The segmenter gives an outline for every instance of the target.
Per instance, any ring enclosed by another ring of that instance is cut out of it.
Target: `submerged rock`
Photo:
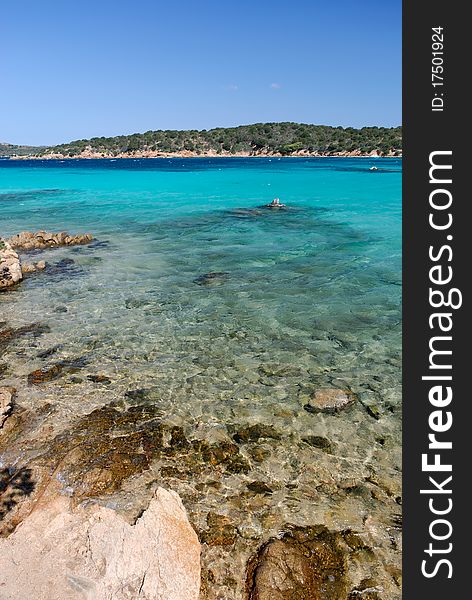
[[[238,446],[230,442],[225,442],[210,444],[204,440],[192,440],[192,446],[194,453],[193,459],[197,462],[202,462],[212,466],[222,465],[229,473],[246,473],[250,470],[250,466],[245,457],[240,454]]]
[[[85,366],[87,360],[83,357],[79,357],[79,358],[63,360],[49,367],[44,367],[31,372],[28,376],[28,383],[31,385],[37,385],[51,381],[59,377],[66,372],[73,373]]]
[[[313,436],[307,436],[301,439],[302,441],[313,447],[317,448],[324,451],[328,453],[332,453],[333,449],[331,442],[325,437],[312,435]]]
[[[233,545],[236,540],[237,533],[237,529],[232,521],[226,516],[217,514],[213,512],[209,512],[207,516],[207,522],[208,528],[200,534],[202,543],[204,543],[210,546],[226,546]]]
[[[68,258],[64,258],[48,266],[48,273],[51,275],[57,275],[68,274],[75,271],[80,270],[79,268],[75,266],[75,260]]]
[[[267,364],[261,364],[258,370],[261,374],[270,377],[280,377],[284,378],[289,377],[295,377],[300,376],[303,372],[302,368],[291,365]]]
[[[280,440],[283,435],[272,426],[259,423],[255,425],[245,427],[240,429],[233,435],[233,439],[238,443],[255,442],[261,439],[275,439]]]
[[[115,404],[109,404],[95,410],[81,418],[68,429],[58,435],[49,443],[46,451],[35,459],[32,463],[51,472],[58,472],[63,485],[77,498],[106,496],[120,489],[124,481],[149,469],[154,460],[161,459],[167,467],[178,465],[182,473],[213,470],[230,473],[246,473],[251,469],[248,461],[240,454],[238,445],[228,441],[211,444],[204,440],[187,440],[182,427],[163,423],[160,409],[153,404],[137,404],[124,409]]]
[[[66,306],[62,305],[58,306],[54,309],[55,314],[56,313],[64,313],[68,312],[68,308]]]
[[[309,401],[304,407],[308,412],[319,413],[319,412],[333,414],[345,409],[354,403],[356,399],[355,395],[351,391],[334,388],[322,388],[315,391]]]
[[[271,455],[271,450],[267,447],[256,445],[254,445],[247,450],[251,458],[257,463],[261,463],[268,459]]]
[[[109,384],[111,383],[111,379],[108,377],[102,374],[98,374],[96,375],[91,375],[87,376],[87,379],[92,382],[96,383]]]
[[[262,494],[264,495],[273,493],[273,489],[268,485],[264,482],[260,481],[254,481],[252,482],[247,484],[247,489],[252,492],[256,494]]]
[[[23,250],[27,250],[40,249],[67,245],[68,246],[80,244],[87,244],[93,241],[93,237],[91,233],[72,235],[66,232],[53,233],[41,230],[36,232],[25,231],[11,237],[8,241],[12,248],[17,248]]]
[[[33,323],[28,325],[15,328],[8,327],[4,329],[0,329],[0,352],[6,348],[11,343],[30,334],[35,339],[44,333],[50,331],[49,326],[41,323]]]
[[[64,367],[60,362],[50,367],[46,367],[39,369],[32,372],[28,375],[28,383],[33,385],[37,385],[43,383],[53,380],[59,377],[62,373]]]
[[[44,349],[44,350],[38,352],[37,357],[41,359],[47,358],[61,350],[63,346],[59,344],[52,347]]]
[[[151,406],[135,406],[122,411],[110,404],[93,411],[81,419],[70,429],[58,435],[49,445],[48,451],[40,457],[39,462],[49,466],[60,465],[61,477],[74,492],[75,497],[96,497],[109,494],[119,489],[124,480],[149,468],[152,458],[162,452],[164,427],[157,417],[157,410]]]
[[[238,208],[227,211],[229,216],[237,218],[242,218],[257,217],[262,215],[265,213],[261,209],[247,208]]]
[[[246,589],[248,600],[333,600],[346,598],[347,594],[345,577],[346,565],[346,558],[338,543],[338,534],[330,532],[326,527],[320,525],[312,527],[294,527],[278,539],[273,539],[263,545],[249,563],[247,572]]]
[[[58,497],[41,504],[27,517],[19,528],[6,539],[0,539],[0,586],[2,598],[30,600],[32,589],[36,600],[83,600],[88,597],[97,600],[127,600],[133,598],[152,600],[158,597],[167,600],[198,600],[200,587],[200,545],[177,493],[158,488],[148,507],[134,525],[129,524],[113,510],[95,505],[73,507],[69,499]]]
[[[228,278],[229,274],[228,272],[210,272],[199,276],[192,281],[195,283],[202,286],[213,285],[217,285],[222,283]]]
[[[252,468],[247,459],[240,453],[238,445],[230,441],[223,441],[211,444],[205,440],[188,440],[182,427],[162,422],[162,411],[154,404],[135,404],[126,408],[122,401],[100,407],[81,417],[39,448],[34,458],[19,465],[34,472],[38,491],[59,484],[63,492],[77,499],[104,497],[120,490],[125,481],[150,469],[155,461],[160,461],[161,473],[167,476],[183,476],[187,473],[205,473],[219,478],[222,474],[247,473]],[[15,439],[32,430],[33,425],[44,420],[37,410],[36,420],[16,427]],[[10,527],[11,519],[21,520],[38,499],[34,493],[28,500],[20,515],[11,514],[5,527]],[[12,438],[0,438],[6,448],[11,447]]]
[[[8,242],[0,238],[0,290],[13,286],[21,280],[23,276],[19,256]]]
[[[139,389],[129,390],[124,393],[125,398],[135,401],[145,401],[147,398],[149,392],[150,391],[144,388],[137,388]]]

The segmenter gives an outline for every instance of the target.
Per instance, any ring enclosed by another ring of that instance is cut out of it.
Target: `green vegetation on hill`
[[[402,141],[402,128],[366,127],[360,129],[301,124],[285,122],[283,123],[265,123],[207,130],[160,130],[123,136],[94,138],[87,140],[79,140],[40,150],[37,154],[59,153],[69,156],[76,156],[87,150],[115,155],[125,152],[142,151],[154,151],[168,153],[188,151],[198,154],[204,154],[210,151],[220,154],[235,154],[245,152],[260,154],[280,153],[284,155],[289,155],[302,151],[325,153],[334,153],[359,151],[363,153],[369,153],[375,150],[383,154],[393,153],[401,155]]]

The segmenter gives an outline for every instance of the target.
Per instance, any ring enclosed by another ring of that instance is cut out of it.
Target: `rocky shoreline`
[[[365,153],[360,150],[324,153],[314,152],[310,152],[305,150],[292,152],[288,155],[276,152],[268,152],[260,151],[231,153],[223,151],[219,153],[213,151],[211,152],[199,153],[191,151],[172,152],[164,152],[149,150],[144,150],[116,153],[117,154],[110,153],[98,152],[91,150],[86,150],[73,156],[65,154],[52,152],[41,155],[33,155],[11,156],[10,160],[55,160],[78,159],[134,159],[157,158],[280,158],[289,157],[308,158],[312,157],[323,158],[401,158],[402,155],[392,152],[386,154],[375,150],[369,153]]]
[[[47,264],[43,259],[35,263],[22,261],[16,250],[26,252],[63,246],[85,245],[93,241],[93,236],[89,234],[70,235],[66,232],[53,233],[41,230],[42,231],[32,232],[25,231],[6,239],[0,238],[0,291],[18,284],[22,280],[24,275],[46,269]]]

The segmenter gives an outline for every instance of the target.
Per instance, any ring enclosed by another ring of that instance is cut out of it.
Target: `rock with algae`
[[[230,546],[234,544],[237,534],[237,530],[235,524],[227,516],[218,514],[210,511],[207,516],[207,529],[203,531],[200,535],[202,543],[204,543],[210,546]]]
[[[12,343],[24,337],[29,336],[33,338],[36,338],[50,330],[49,326],[39,323],[34,323],[16,328],[6,327],[0,323],[0,355]]]
[[[46,366],[31,372],[28,376],[28,383],[31,385],[37,385],[57,379],[66,372],[70,373],[74,373],[86,365],[87,360],[84,356],[72,359],[65,359],[50,366]]]
[[[124,480],[149,468],[152,458],[162,449],[164,428],[159,418],[158,410],[151,406],[133,406],[123,410],[111,405],[107,405],[93,411],[79,420],[69,429],[55,437],[49,445],[48,451],[39,458],[38,462],[47,465],[53,465],[77,497],[96,497],[111,493],[120,488]]]
[[[163,477],[174,477],[178,464],[178,474],[185,478],[186,473],[210,472],[231,474],[248,472],[251,468],[248,460],[240,453],[238,445],[230,441],[222,441],[212,444],[204,440],[187,440],[182,427],[165,423],[158,408],[152,404],[139,404],[124,406],[120,403],[111,403],[98,408],[75,421],[51,439],[39,440],[35,456],[20,466],[32,470],[35,481],[35,490],[23,503],[19,510],[12,511],[4,521],[0,530],[9,531],[20,522],[43,490],[59,481],[64,491],[78,501],[88,498],[103,498],[120,490],[125,481],[150,469],[155,461],[160,461],[165,468],[160,470]],[[28,411],[18,410],[16,427],[5,437],[0,438],[0,452],[9,448],[14,440],[18,448],[23,444],[30,445],[28,438],[31,434],[34,418]]]
[[[345,554],[339,545],[338,534],[331,532],[323,525],[308,527],[293,527],[280,538],[271,540],[262,546],[249,563],[247,572],[246,589],[248,600],[330,600],[346,598],[348,590],[345,576],[346,568]]]

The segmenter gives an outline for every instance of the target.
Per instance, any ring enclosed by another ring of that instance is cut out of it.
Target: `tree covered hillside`
[[[45,149],[38,154],[57,153],[75,157],[85,151],[91,151],[114,155],[138,151],[148,151],[168,153],[188,151],[197,154],[213,153],[222,154],[252,153],[261,154],[279,153],[283,155],[289,155],[300,152],[321,153],[359,152],[369,153],[375,150],[383,154],[401,154],[402,144],[402,128],[365,127],[360,129],[301,124],[287,122],[283,123],[265,123],[207,130],[159,130],[114,137],[103,137],[79,140]]]

